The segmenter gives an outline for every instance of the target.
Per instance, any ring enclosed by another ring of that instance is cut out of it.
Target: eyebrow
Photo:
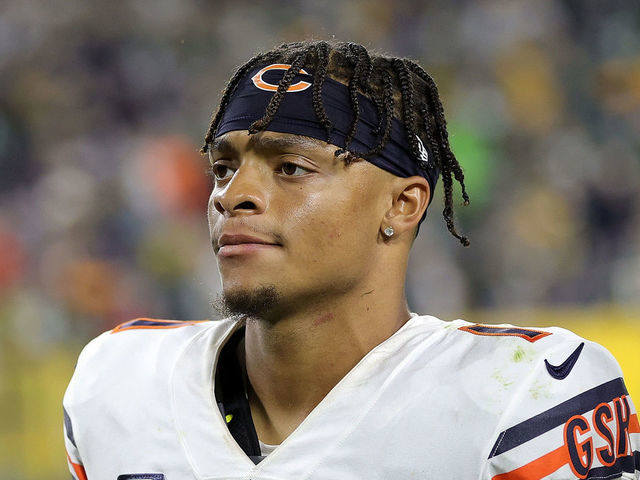
[[[287,134],[286,136],[280,137],[274,137],[259,135],[252,135],[247,145],[247,150],[262,151],[275,151],[293,148],[297,148],[307,150],[324,146],[323,142],[313,138],[292,134]],[[212,142],[209,150],[210,152],[229,153],[233,154],[238,153],[238,148],[226,137],[222,136],[217,138]]]
[[[209,148],[209,153],[215,152],[226,153],[236,153],[237,149],[231,141],[223,136],[214,139]]]

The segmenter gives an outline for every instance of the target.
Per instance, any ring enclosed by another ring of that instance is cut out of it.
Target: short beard
[[[222,318],[237,316],[244,318],[266,319],[270,317],[280,302],[280,294],[274,285],[263,285],[251,290],[240,290],[220,293],[211,303],[213,309],[219,313]]]

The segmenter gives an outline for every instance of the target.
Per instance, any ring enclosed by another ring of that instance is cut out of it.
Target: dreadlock
[[[343,148],[336,148],[335,157],[342,156],[347,164],[359,158],[366,158],[380,154],[390,137],[393,117],[400,119],[406,132],[409,149],[421,168],[426,168],[420,160],[418,137],[429,146],[443,179],[444,201],[443,216],[449,232],[465,246],[470,244],[468,238],[458,233],[453,220],[453,178],[459,183],[462,191],[463,205],[468,205],[470,201],[465,185],[463,172],[450,147],[444,111],[435,82],[423,68],[409,59],[370,54],[363,46],[347,42],[330,43],[323,41],[284,43],[270,51],[256,55],[237,69],[225,88],[218,108],[207,131],[201,153],[207,153],[231,96],[242,79],[253,67],[275,61],[290,64],[290,68],[285,72],[267,106],[263,117],[249,126],[250,134],[266,130],[276,114],[287,91],[301,68],[309,69],[313,73],[312,105],[316,118],[325,130],[327,143],[331,143],[332,122],[327,116],[322,99],[323,80],[328,76],[347,85],[353,114],[353,119]],[[358,92],[370,98],[376,106],[379,122],[374,131],[379,140],[376,146],[366,152],[357,152],[349,147],[356,134],[361,113],[358,98]]]

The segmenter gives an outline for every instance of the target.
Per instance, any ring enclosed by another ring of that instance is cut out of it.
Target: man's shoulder
[[[420,317],[425,332],[430,331],[430,335],[425,335],[425,342],[431,336],[434,350],[432,362],[448,372],[453,381],[475,392],[474,397],[479,403],[487,405],[495,404],[498,411],[506,408],[507,404],[517,399],[521,406],[527,406],[535,410],[548,408],[585,392],[592,391],[605,397],[615,390],[614,398],[625,393],[621,370],[616,360],[603,346],[581,337],[566,329],[557,327],[525,327],[508,324],[491,325],[471,323],[460,319],[446,323],[433,317]]]
[[[211,321],[207,320],[187,321],[145,318],[138,318],[123,323],[91,340],[80,353],[73,376],[66,393],[66,400],[98,396],[119,388],[123,385],[137,385],[162,382],[169,376],[177,359],[191,346],[196,345],[202,349],[220,343],[237,322],[231,319]]]
[[[130,361],[140,355],[145,355],[167,349],[174,351],[180,344],[189,342],[195,337],[205,334],[215,337],[224,334],[233,323],[230,319],[217,321],[205,320],[175,320],[148,318],[137,318],[120,324],[96,337],[85,346],[79,357],[79,362],[102,362],[110,357],[117,358],[126,353]]]
[[[540,359],[549,358],[550,365],[555,365],[554,361],[579,349],[580,354],[575,355],[576,361],[586,346],[597,356],[610,357],[608,351],[598,344],[582,337],[569,330],[559,327],[529,327],[511,324],[494,324],[474,323],[460,319],[445,321],[426,315],[413,318],[418,327],[415,331],[420,331],[427,336],[435,334],[440,335],[444,344],[458,354],[464,352],[477,360],[483,357],[508,360],[512,363],[525,366]]]

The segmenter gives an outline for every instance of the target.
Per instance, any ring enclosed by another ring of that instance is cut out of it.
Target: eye
[[[211,176],[216,180],[223,180],[229,178],[234,174],[234,170],[227,166],[223,164],[219,163],[215,163],[210,167],[209,171]]]
[[[280,171],[286,176],[300,176],[305,174],[309,172],[308,170],[294,163],[290,162],[284,162],[280,167]]]

